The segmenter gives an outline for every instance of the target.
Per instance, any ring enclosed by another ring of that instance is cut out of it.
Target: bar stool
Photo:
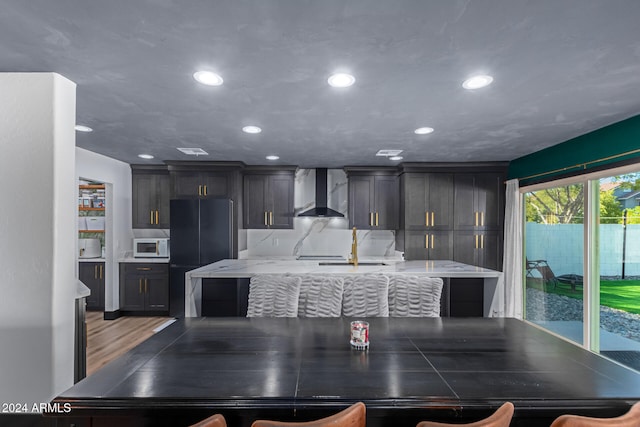
[[[258,420],[254,421],[251,427],[337,427],[366,427],[366,408],[363,402],[358,402],[340,412],[328,417],[316,420],[304,422],[287,422],[264,420]]]
[[[419,422],[416,427],[451,427],[455,426],[472,427],[508,427],[511,421],[514,411],[514,405],[510,402],[505,402],[502,406],[495,411],[492,415],[482,420],[470,423],[462,424],[455,424],[426,421]]]
[[[627,413],[621,416],[613,418],[597,418],[568,414],[562,415],[555,419],[551,425],[551,427],[605,427],[609,426],[624,427],[636,427],[640,425],[640,402],[636,402]]]
[[[216,414],[188,427],[227,427],[226,421],[224,417],[220,414]]]

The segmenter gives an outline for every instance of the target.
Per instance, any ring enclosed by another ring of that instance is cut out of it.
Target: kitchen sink
[[[350,266],[354,265],[354,264],[347,262],[319,262],[318,265],[321,266]],[[383,262],[358,262],[358,266],[382,266],[389,265]]]

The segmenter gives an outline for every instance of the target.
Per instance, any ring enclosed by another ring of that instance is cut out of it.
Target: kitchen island
[[[367,274],[392,274],[417,275],[447,279],[478,279],[470,286],[481,287],[479,296],[482,300],[482,315],[486,317],[499,315],[501,311],[501,290],[504,285],[502,272],[448,260],[418,261],[404,261],[396,259],[367,258],[361,260],[357,267],[346,263],[298,260],[292,259],[227,259],[187,272],[185,276],[185,317],[198,317],[202,315],[202,295],[203,279],[248,279],[257,274],[289,274],[302,275],[309,274],[332,275]]]

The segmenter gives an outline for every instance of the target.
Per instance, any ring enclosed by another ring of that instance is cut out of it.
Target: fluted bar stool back
[[[426,421],[419,422],[416,427],[450,427],[454,426],[473,427],[509,427],[514,411],[514,405],[510,402],[505,402],[502,406],[495,411],[492,415],[482,420],[470,423],[462,424],[455,424]]]
[[[636,402],[627,413],[621,416],[613,418],[596,418],[569,414],[558,416],[551,425],[551,427],[614,427],[636,427],[640,426],[640,402]]]
[[[287,422],[264,420],[258,420],[253,422],[252,427],[366,427],[366,406],[361,402],[359,402],[340,412],[328,417],[316,420],[304,422]]]
[[[197,423],[188,427],[225,427],[227,426],[225,418],[220,414],[216,414],[209,417]]]

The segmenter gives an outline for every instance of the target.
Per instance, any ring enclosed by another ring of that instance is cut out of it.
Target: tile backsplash
[[[328,207],[345,214],[345,218],[294,218],[294,230],[246,230],[247,247],[239,256],[247,258],[262,256],[336,255],[349,257],[351,250],[352,231],[349,227],[348,218],[348,184],[346,173],[340,169],[328,169]],[[395,232],[387,230],[357,230],[358,256],[395,256]],[[294,194],[295,215],[315,206],[315,169],[299,169],[296,174]]]

